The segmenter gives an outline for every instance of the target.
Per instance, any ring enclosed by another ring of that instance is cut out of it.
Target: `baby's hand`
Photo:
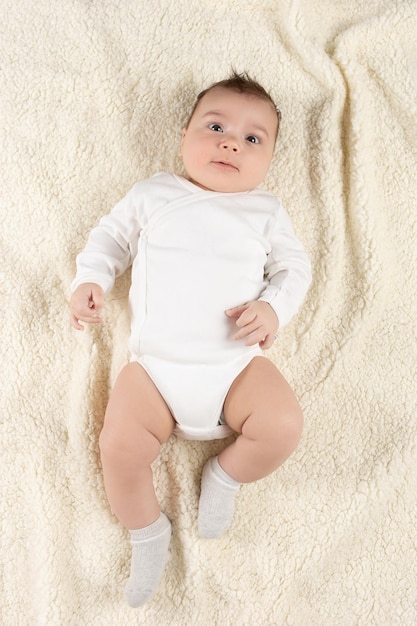
[[[96,284],[92,283],[86,283],[80,285],[72,294],[69,305],[71,313],[70,320],[72,325],[78,330],[84,330],[83,326],[80,322],[97,324],[102,322],[102,320],[99,314],[104,302],[104,294],[102,288]]]
[[[250,346],[257,344],[264,350],[270,348],[274,342],[275,336],[279,326],[279,321],[276,314],[271,305],[263,301],[253,301],[246,304],[227,310],[226,314],[228,317],[236,319],[236,326],[240,329],[234,336],[235,341],[246,338],[245,345]]]

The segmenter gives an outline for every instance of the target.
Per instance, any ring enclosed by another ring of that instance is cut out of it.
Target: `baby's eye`
[[[217,123],[213,123],[209,125],[209,127],[210,129],[216,132],[223,132],[223,131],[222,127],[218,124]]]
[[[251,143],[257,144],[259,143],[259,139],[256,136],[250,135],[245,139]]]

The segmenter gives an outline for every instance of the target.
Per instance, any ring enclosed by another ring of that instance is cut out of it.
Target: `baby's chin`
[[[204,190],[213,192],[222,193],[245,193],[252,190],[244,186],[235,185],[224,183],[225,184],[217,183],[212,183],[211,181],[200,179],[196,179],[192,177],[187,175],[187,177],[190,182]]]

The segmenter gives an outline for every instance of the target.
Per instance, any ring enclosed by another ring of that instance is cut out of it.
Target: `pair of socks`
[[[162,512],[159,518],[149,526],[139,529],[130,531],[132,549],[131,572],[125,588],[125,597],[130,606],[136,608],[146,603],[154,594],[157,590],[164,572],[168,557],[168,553],[171,536],[171,522]],[[198,520],[198,527],[200,535],[204,538],[215,538],[221,536],[229,527],[232,521],[234,510],[234,499],[240,484],[232,478],[221,468],[217,457],[209,460],[204,467],[202,476]]]

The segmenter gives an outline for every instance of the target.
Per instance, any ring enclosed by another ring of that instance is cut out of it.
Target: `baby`
[[[230,444],[203,468],[198,517],[198,531],[203,538],[218,538],[232,523],[235,496],[241,484],[262,479],[281,465],[296,448],[302,431],[303,415],[294,393],[274,364],[262,354],[299,309],[311,281],[310,263],[278,198],[258,188],[272,161],[281,115],[263,87],[246,75],[235,74],[200,93],[182,135],[180,152],[186,177],[163,172],[136,184],[90,234],[85,250],[77,257],[77,275],[72,285],[71,324],[80,331],[85,323],[100,324],[104,299],[113,286],[116,277],[132,265],[129,305],[131,314],[130,361],[117,377],[109,401],[99,442],[106,493],[112,510],[124,527],[130,530],[132,549],[131,573],[125,591],[128,603],[135,608],[145,603],[156,592],[166,565],[171,534],[171,523],[160,509],[154,490],[151,465],[172,433],[190,439],[212,439],[235,435]]]

